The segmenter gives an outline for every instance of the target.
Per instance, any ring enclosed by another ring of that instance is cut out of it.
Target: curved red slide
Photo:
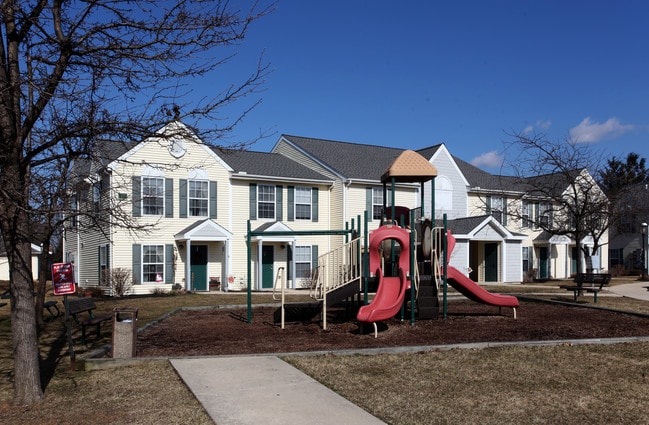
[[[410,266],[410,236],[409,231],[392,225],[387,225],[380,227],[371,233],[369,246],[370,268],[378,276],[378,289],[371,303],[360,308],[357,314],[357,320],[361,322],[370,323],[389,319],[395,316],[400,309],[404,299],[406,291],[410,286],[406,276]],[[385,277],[380,267],[381,260],[379,250],[381,243],[387,239],[395,239],[401,247],[401,252],[399,256],[399,277]]]
[[[461,293],[466,297],[473,301],[499,307],[508,307],[515,308],[519,307],[519,300],[514,296],[494,294],[487,291],[454,267],[447,265],[447,273],[448,283]],[[450,262],[451,254],[455,246],[456,241],[450,230],[447,230],[447,262]]]
[[[448,283],[465,296],[473,301],[489,305],[501,307],[508,307],[515,308],[519,307],[519,301],[515,296],[505,295],[491,293],[487,291],[457,269],[451,266],[447,266],[447,273]]]

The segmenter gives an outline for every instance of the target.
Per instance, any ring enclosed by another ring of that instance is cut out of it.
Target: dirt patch
[[[371,325],[365,325],[365,333],[361,333],[353,310],[340,308],[329,311],[327,330],[323,330],[318,316],[313,310],[289,308],[289,320],[283,330],[277,321],[278,309],[269,307],[253,308],[253,322],[248,324],[246,308],[230,309],[214,309],[195,311],[182,311],[146,330],[138,336],[137,349],[139,357],[249,354],[426,345],[497,341],[520,341],[649,336],[649,318],[595,309],[524,301],[518,310],[518,317],[515,321],[509,308],[500,309],[462,300],[449,303],[447,320],[419,320],[411,327],[409,320],[401,321],[398,317],[379,324],[379,338],[373,338]]]

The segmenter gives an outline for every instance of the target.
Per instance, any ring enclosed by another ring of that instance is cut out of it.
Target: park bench
[[[47,310],[50,316],[45,320],[49,321],[53,320],[60,315],[60,311],[58,307],[58,301],[54,300],[49,301],[44,301],[43,308]],[[8,289],[0,295],[0,299],[10,299],[10,293]],[[0,302],[0,308],[8,304],[4,302]],[[36,292],[34,290],[33,295],[36,296]]]
[[[93,299],[89,297],[81,297],[83,298],[70,299],[67,306],[68,312],[74,320],[82,329],[82,337],[81,341],[85,346],[86,340],[86,327],[91,326],[96,326],[96,333],[98,339],[101,335],[101,323],[112,319],[112,315],[105,315],[99,316],[95,315],[94,311],[97,307]],[[79,316],[84,313],[87,313],[87,318],[83,319]]]
[[[560,285],[560,288],[565,289],[568,291],[572,291],[574,296],[574,300],[577,301],[577,297],[583,295],[583,292],[594,293],[594,303],[597,303],[597,297],[602,288],[610,282],[611,276],[610,274],[596,273],[579,273],[575,276],[574,281],[575,285]]]
[[[60,311],[58,307],[58,303],[55,299],[50,301],[45,301],[43,305],[43,308],[47,310],[50,316],[45,320],[49,321],[53,320],[59,316],[61,312]]]

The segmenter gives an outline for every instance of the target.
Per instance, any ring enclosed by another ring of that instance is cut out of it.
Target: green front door
[[[262,289],[272,289],[274,276],[273,277],[274,265],[274,247],[270,245],[263,245],[262,248]]]
[[[208,257],[208,250],[206,245],[191,245],[191,251],[190,255],[191,261],[191,289],[195,291],[207,291],[208,285],[207,267]]]
[[[498,281],[498,243],[485,243],[485,282],[494,282]]]
[[[549,274],[548,247],[539,247],[539,279],[549,279]]]

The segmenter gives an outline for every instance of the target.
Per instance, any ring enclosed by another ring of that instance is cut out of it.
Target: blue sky
[[[506,133],[537,131],[554,140],[571,139],[588,144],[608,157],[625,158],[630,151],[649,159],[649,2],[645,1],[382,1],[322,1],[280,0],[277,11],[254,24],[226,75],[217,78],[230,78],[238,73],[249,74],[262,50],[273,70],[266,81],[261,103],[233,133],[234,139],[243,140],[259,134],[260,130],[275,133],[251,148],[267,152],[282,133],[311,137],[415,149],[444,142],[453,154],[484,169],[497,172],[502,161],[503,143],[513,139]]]

